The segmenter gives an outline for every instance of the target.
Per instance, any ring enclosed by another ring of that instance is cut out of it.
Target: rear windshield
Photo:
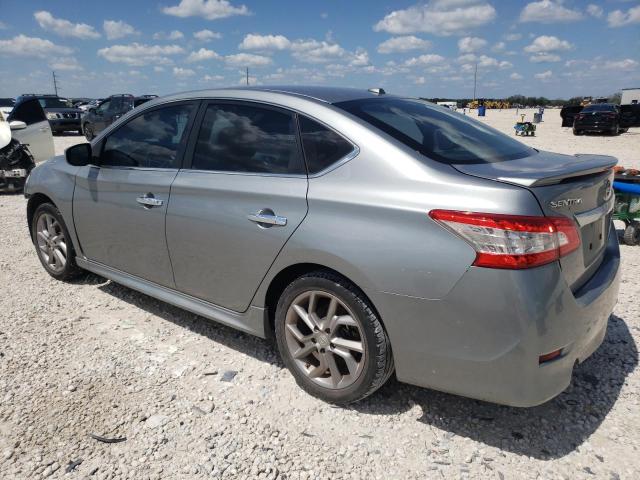
[[[585,107],[582,111],[583,113],[586,112],[609,111],[612,112],[616,112],[616,106],[614,105],[600,104],[592,104],[594,105],[589,105]]]
[[[362,119],[431,159],[448,164],[467,164],[490,163],[521,158],[535,154],[536,151],[488,126],[459,113],[419,100],[387,97],[340,102],[334,105]]]

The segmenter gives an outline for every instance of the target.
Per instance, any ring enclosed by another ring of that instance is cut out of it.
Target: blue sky
[[[609,94],[625,87],[640,87],[640,2],[636,0],[542,0],[532,1],[480,0],[376,1],[304,0],[262,1],[218,0],[90,1],[86,2],[3,0],[0,31],[0,96],[14,96],[27,92],[52,92],[51,69],[57,72],[63,96],[105,96],[112,93],[163,94],[185,90],[244,84],[244,67],[249,66],[251,84],[310,84],[363,87],[383,87],[389,92],[414,96],[463,98],[473,96],[473,70],[478,65],[478,97],[504,97],[517,93],[555,97]]]

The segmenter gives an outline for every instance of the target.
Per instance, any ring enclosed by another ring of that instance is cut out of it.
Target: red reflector
[[[542,364],[553,360],[561,356],[562,350],[563,349],[560,349],[555,351],[542,355],[539,356],[539,364]]]

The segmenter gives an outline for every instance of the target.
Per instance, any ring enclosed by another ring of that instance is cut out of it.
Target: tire
[[[58,280],[68,281],[80,276],[84,271],[77,266],[75,259],[76,254],[66,225],[58,209],[52,203],[42,203],[35,211],[32,221],[32,240],[41,263],[49,275]],[[65,258],[62,262],[60,255]]]
[[[621,133],[626,133],[628,132],[628,128],[622,128],[618,131]]]
[[[573,128],[573,134],[576,136],[582,135],[582,132],[581,131],[576,129],[577,128]]]
[[[95,138],[93,127],[90,123],[85,123],[83,127],[82,126],[82,131],[84,134],[86,139],[89,141],[93,140],[93,138]]]
[[[278,302],[275,315],[275,331],[278,348],[283,361],[300,387],[313,396],[334,404],[349,404],[362,399],[373,393],[385,383],[394,371],[390,341],[377,315],[362,292],[353,284],[339,275],[322,271],[315,271],[297,278],[284,290]],[[295,310],[307,301],[307,310],[312,310],[311,322],[319,325],[315,332]],[[330,322],[328,311],[334,298],[337,306]],[[357,350],[345,347],[345,341],[353,345],[360,345],[362,355]],[[299,355],[304,350],[313,349],[304,358]],[[329,358],[333,358],[333,368],[329,367]],[[303,335],[306,343],[297,339]],[[325,372],[314,377],[313,372]],[[291,325],[298,329],[292,334]],[[292,350],[298,354],[296,359]],[[316,308],[310,306],[313,301]],[[326,328],[333,323],[333,328]]]
[[[640,223],[636,222],[632,222],[625,228],[623,236],[623,240],[626,245],[633,246],[640,244]]]
[[[80,127],[77,131],[79,135],[83,135],[84,133],[83,134],[83,129],[81,128]]]

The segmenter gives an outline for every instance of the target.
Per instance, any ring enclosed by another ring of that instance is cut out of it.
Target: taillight
[[[433,219],[468,242],[476,251],[476,258],[473,265],[481,267],[511,269],[523,269],[543,265],[554,261],[578,248],[580,244],[580,240],[576,224],[567,217],[520,216],[486,213],[440,210],[432,210],[428,215]]]

